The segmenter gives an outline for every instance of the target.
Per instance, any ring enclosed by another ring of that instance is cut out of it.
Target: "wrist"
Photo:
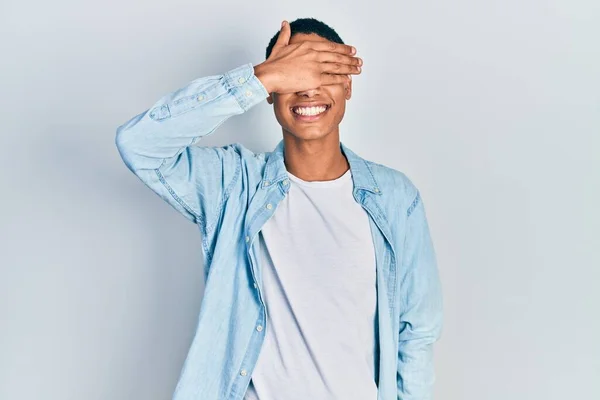
[[[256,77],[262,84],[265,88],[269,94],[277,91],[274,85],[275,80],[274,75],[264,63],[262,63],[253,67],[254,69],[254,74]]]

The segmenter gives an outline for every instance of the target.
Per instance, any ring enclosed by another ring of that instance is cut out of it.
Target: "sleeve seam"
[[[416,195],[410,206],[408,208],[406,212],[407,216],[407,218],[411,216],[411,215],[415,209],[419,204],[421,200],[420,192],[418,190],[416,194]]]
[[[199,221],[204,221],[200,214],[196,213],[192,208],[179,197],[168,183],[158,168],[154,170],[159,180],[175,200],[188,212],[196,219],[196,224]]]
[[[206,226],[206,233],[208,234],[212,233],[212,231],[218,220],[224,205],[227,200],[228,199],[234,185],[239,177],[241,169],[240,162],[236,162],[236,169],[233,177],[231,181],[227,186],[223,192],[221,200],[217,209],[215,213],[214,223],[210,226]],[[236,150],[236,156],[240,157],[239,156]]]
[[[212,260],[212,254],[209,250],[208,243],[208,232],[206,228],[205,224],[198,224],[201,230],[202,242],[203,248],[206,256],[204,262],[204,275],[205,283],[208,277],[208,274]]]

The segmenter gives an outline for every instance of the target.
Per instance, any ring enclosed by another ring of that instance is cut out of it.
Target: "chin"
[[[320,130],[315,127],[311,129],[299,129],[289,128],[291,129],[284,128],[289,134],[298,139],[305,140],[315,140],[320,139],[325,137],[331,133],[329,130]]]

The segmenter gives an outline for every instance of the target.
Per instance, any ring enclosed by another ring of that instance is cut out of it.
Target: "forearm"
[[[440,338],[443,322],[443,303],[441,281],[439,276],[436,258],[422,200],[417,192],[415,199],[407,212],[407,226],[401,283],[400,325],[398,341],[398,400],[432,400],[435,377],[433,357],[433,345]]]
[[[198,78],[184,87],[164,96],[154,103],[150,108],[118,127],[116,138],[117,147],[126,164],[131,170],[160,168],[165,159],[172,158],[178,155],[200,138],[212,133],[224,122],[232,116],[243,113],[266,98],[269,94],[255,75],[252,64],[248,63],[233,69],[224,74]]]
[[[435,375],[433,357],[433,344],[437,338],[430,336],[426,336],[421,338],[399,343],[398,364],[398,375],[397,379],[398,387],[398,400],[428,400],[432,399],[435,379]]]

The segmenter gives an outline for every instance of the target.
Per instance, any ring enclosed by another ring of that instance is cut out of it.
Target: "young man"
[[[158,100],[151,107],[118,128],[116,142],[124,162],[144,183],[200,228],[205,262],[205,289],[196,333],[174,394],[174,400],[307,400],[349,399],[364,400],[430,400],[434,378],[432,346],[441,333],[443,298],[423,203],[417,189],[402,172],[361,158],[340,141],[339,126],[352,93],[351,75],[360,73],[362,62],[353,47],[345,45],[334,30],[316,19],[299,19],[289,24],[284,22],[267,49],[267,61],[254,66],[250,62],[220,75],[200,78]],[[239,143],[218,147],[195,146],[200,139],[214,132],[227,118],[244,112],[265,99],[272,105],[284,137],[272,152],[254,153]]]

